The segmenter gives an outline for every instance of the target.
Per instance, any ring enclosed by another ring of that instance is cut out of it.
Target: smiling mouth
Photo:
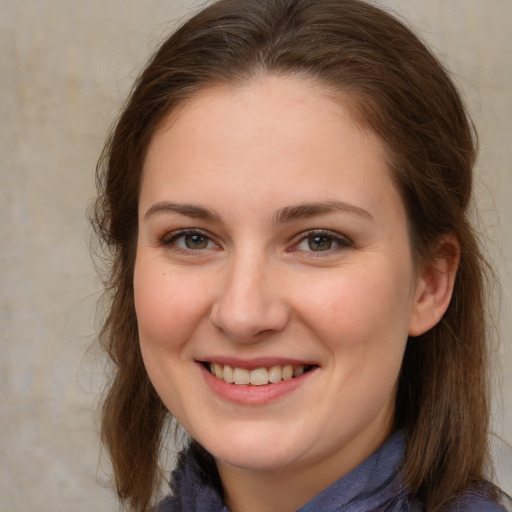
[[[277,383],[299,377],[304,374],[315,368],[311,365],[275,365],[268,368],[262,367],[251,370],[244,368],[240,368],[222,364],[204,362],[204,366],[213,376],[229,384],[240,385],[262,386]]]

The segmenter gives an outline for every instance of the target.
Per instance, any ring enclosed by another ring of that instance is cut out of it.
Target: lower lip
[[[309,371],[298,377],[283,381],[260,386],[250,385],[241,385],[231,384],[214,376],[199,362],[204,378],[207,384],[213,392],[222,398],[229,401],[242,404],[255,405],[266,404],[276,400],[292,392],[300,386],[304,384],[311,374],[315,373],[315,369]]]

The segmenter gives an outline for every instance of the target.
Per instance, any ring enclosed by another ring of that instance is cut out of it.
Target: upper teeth
[[[300,365],[296,366],[288,365],[281,366],[277,365],[271,367],[267,369],[263,367],[251,370],[243,368],[233,367],[216,363],[210,363],[210,370],[212,374],[228,383],[243,385],[249,384],[258,386],[290,379],[302,375],[306,369],[305,365]]]

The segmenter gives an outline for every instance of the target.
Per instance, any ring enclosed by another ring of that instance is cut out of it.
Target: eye
[[[316,236],[312,236],[305,239],[298,244],[298,248],[301,250],[322,251],[328,250],[332,248],[334,242],[332,238],[328,236],[322,235],[318,235]]]
[[[187,230],[185,231],[181,231],[177,233],[171,233],[166,236],[163,241],[163,244],[167,246],[173,246],[178,249],[186,251],[195,251],[218,248],[218,245],[206,234],[201,231],[195,230]]]
[[[352,247],[352,244],[350,240],[343,236],[329,231],[319,230],[313,230],[301,235],[300,239],[291,250],[296,251],[315,252],[319,253],[323,252],[334,251],[345,248]]]

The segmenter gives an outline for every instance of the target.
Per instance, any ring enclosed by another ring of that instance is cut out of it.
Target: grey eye
[[[168,243],[169,243],[181,249],[188,250],[195,250],[212,249],[218,246],[206,235],[199,232],[193,232],[191,233],[184,233],[178,234],[171,239]]]
[[[191,235],[186,235],[183,237],[185,245],[187,249],[203,249],[207,248],[210,241],[207,237],[199,234],[195,234]]]
[[[331,249],[333,245],[333,239],[330,237],[322,235],[317,235],[319,236],[315,236],[307,238],[307,242],[308,248],[312,251],[325,251]]]
[[[305,233],[298,243],[295,245],[293,250],[297,250],[306,253],[320,253],[324,252],[329,253],[340,249],[352,247],[351,241],[342,235],[322,230],[313,230],[308,233]]]
[[[308,236],[301,240],[297,246],[298,250],[311,252],[318,252],[327,251],[331,249],[336,246],[336,241],[333,237],[326,235],[316,234],[314,235]]]

